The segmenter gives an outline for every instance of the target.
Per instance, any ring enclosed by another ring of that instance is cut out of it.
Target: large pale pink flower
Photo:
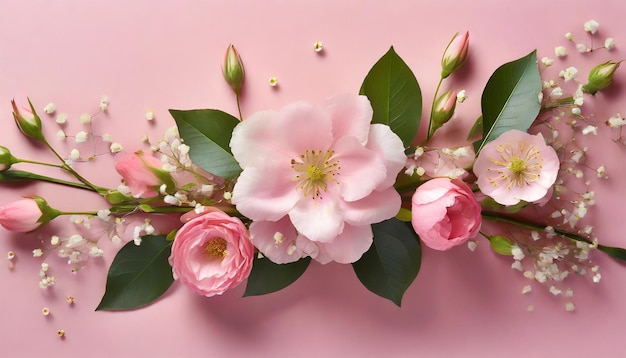
[[[477,234],[482,222],[481,209],[470,188],[467,184],[457,179],[452,180],[448,178],[437,178],[428,181],[417,188],[412,198],[412,225],[418,235],[427,246],[437,250],[446,250],[463,243]]]
[[[503,205],[515,205],[521,201],[534,202],[544,198],[556,180],[560,162],[554,148],[547,145],[541,133],[533,135],[517,130],[511,130],[502,134],[495,140],[485,145],[479,154],[474,165],[474,172],[477,177],[477,185],[482,192],[491,197],[497,202]]]
[[[301,102],[291,104],[278,111],[258,112],[242,122],[234,129],[230,144],[233,154],[243,170],[234,188],[232,201],[240,212],[256,222],[267,222],[253,225],[251,231],[255,245],[260,248],[263,242],[280,242],[280,235],[274,238],[276,232],[307,243],[305,255],[316,257],[322,252],[333,260],[356,261],[371,244],[372,236],[370,225],[397,215],[400,205],[400,197],[393,187],[396,175],[404,166],[406,159],[402,142],[385,124],[371,124],[372,108],[366,97],[353,95],[335,96],[320,106]],[[298,251],[287,245],[278,245],[283,252],[275,257]],[[276,230],[285,227],[292,227],[290,234]],[[368,229],[354,229],[367,225]],[[352,233],[348,239],[346,232]],[[273,251],[266,247],[263,251]]]
[[[231,217],[223,212],[212,210],[207,213],[187,221],[177,233],[174,241],[169,259],[175,279],[179,279],[196,293],[206,296],[218,295],[237,285],[247,278],[251,271],[254,254],[254,248],[247,230],[243,223],[237,218]]]

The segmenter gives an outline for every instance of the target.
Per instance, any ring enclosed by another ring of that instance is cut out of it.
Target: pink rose
[[[220,211],[210,211],[210,212],[187,221],[178,232],[174,241],[169,262],[172,267],[174,278],[179,279],[186,285],[197,293],[208,297],[221,294],[230,288],[235,287],[249,276],[254,256],[254,248],[248,232],[244,225],[238,218],[232,217]]]
[[[412,225],[418,235],[425,244],[434,249],[444,251],[461,244],[476,235],[481,225],[481,208],[468,185],[460,180],[444,178],[435,178],[418,187],[412,198]]]
[[[137,198],[142,197],[144,198],[158,195],[158,189],[162,182],[156,174],[158,171],[165,172],[161,170],[162,162],[158,159],[150,155],[144,155],[143,150],[126,157],[116,164],[115,168],[123,178],[126,184],[130,189],[133,196]]]
[[[29,232],[39,227],[42,223],[38,221],[42,217],[42,212],[36,201],[30,198],[23,198],[0,207],[0,223],[5,229],[16,232]]]

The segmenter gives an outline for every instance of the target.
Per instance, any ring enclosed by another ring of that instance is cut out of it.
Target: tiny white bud
[[[79,159],[80,157],[80,153],[78,149],[72,149],[70,153],[70,159],[75,160]]]
[[[573,36],[571,32],[567,32],[565,35],[565,37],[568,41],[572,41],[573,40]]]
[[[152,110],[148,110],[145,114],[145,116],[146,120],[150,121],[154,120],[155,116],[154,117],[154,112]]]
[[[59,124],[63,124],[66,123],[68,117],[66,113],[62,113],[58,114],[55,121]]]
[[[557,46],[554,51],[556,56],[559,57],[563,57],[567,55],[567,51],[565,47],[563,46]]]
[[[75,137],[75,142],[78,143],[82,143],[86,142],[88,137],[88,133],[85,131],[81,131],[77,133]]]
[[[594,34],[596,33],[599,27],[599,23],[597,21],[593,20],[586,21],[583,27],[585,31],[589,33]]]
[[[92,117],[91,115],[87,113],[82,113],[79,118],[81,123],[83,124],[87,124],[91,123],[92,119]]]
[[[546,66],[551,66],[554,62],[554,60],[547,57],[543,57],[541,60],[542,63]]]
[[[56,109],[56,105],[53,103],[49,103],[44,107],[43,111],[48,114],[50,114],[54,113]]]
[[[605,39],[604,46],[607,50],[612,50],[615,46],[615,42],[613,38],[611,37]]]
[[[457,102],[459,103],[463,103],[467,98],[466,94],[466,90],[462,90],[457,93]]]
[[[110,152],[113,153],[118,153],[123,151],[123,147],[120,143],[116,142],[115,142],[110,145]]]

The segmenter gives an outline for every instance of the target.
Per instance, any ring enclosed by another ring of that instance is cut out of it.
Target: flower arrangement
[[[43,122],[29,99],[27,109],[12,101],[14,121],[25,137],[50,149],[60,161],[56,164],[18,158],[7,148],[0,146],[0,181],[42,181],[94,192],[109,203],[103,210],[62,212],[40,196],[26,197],[0,207],[0,223],[6,230],[32,233],[63,214],[92,233],[60,237],[54,234],[34,256],[53,249],[78,270],[88,258],[103,256],[96,230],[115,242],[125,242],[110,266],[104,295],[97,310],[125,310],[145,306],[162,296],[176,279],[200,295],[211,297],[247,281],[245,296],[266,294],[285,288],[299,278],[311,262],[351,264],[359,280],[372,292],[400,305],[404,293],[419,273],[422,244],[441,252],[466,243],[471,250],[482,236],[496,253],[512,257],[511,267],[530,279],[544,284],[552,294],[566,297],[566,309],[573,310],[572,291],[561,284],[571,274],[590,275],[595,283],[602,277],[591,259],[591,252],[600,250],[619,260],[626,260],[625,249],[601,245],[591,226],[582,224],[589,208],[596,203],[585,171],[603,179],[606,167],[590,168],[584,164],[586,149],[579,138],[597,134],[598,124],[592,115],[583,115],[582,105],[610,85],[621,62],[606,61],[591,70],[586,81],[577,81],[578,69],[568,66],[553,80],[541,76],[555,61],[546,57],[538,61],[535,51],[497,68],[483,89],[481,111],[463,146],[445,147],[432,144],[438,130],[454,119],[457,103],[464,102],[464,90],[442,89],[446,79],[463,67],[469,55],[469,33],[455,34],[442,55],[440,81],[436,88],[424,141],[418,141],[423,99],[417,78],[393,47],[376,62],[364,79],[358,94],[335,95],[320,105],[297,101],[279,110],[261,111],[244,118],[215,109],[169,110],[176,123],[151,150],[124,155],[122,145],[88,130],[75,134],[76,142],[100,139],[117,158],[115,168],[122,180],[117,188],[100,187],[83,177],[72,164],[82,156],[76,149],[66,157],[59,154],[42,131]],[[222,71],[235,96],[238,109],[245,78],[243,59],[232,44],[227,50]],[[69,180],[18,170],[20,162],[55,167],[74,178]],[[162,232],[153,225],[161,216],[178,216],[181,223]],[[40,286],[47,289],[56,283],[42,264]],[[621,130],[626,121],[619,114],[605,121],[609,128]],[[584,29],[593,37],[599,24],[589,20]],[[46,115],[54,115],[56,107],[52,103],[43,108]],[[87,115],[80,119],[89,129],[93,117]],[[607,38],[604,48],[610,52],[615,43]],[[593,49],[578,43],[577,50],[586,53]],[[567,49],[557,46],[555,56],[562,57]],[[108,98],[101,99],[100,111],[107,110]],[[130,223],[133,216],[139,216],[144,221]],[[57,136],[64,141],[68,136],[61,130]],[[576,87],[567,95],[567,85]]]

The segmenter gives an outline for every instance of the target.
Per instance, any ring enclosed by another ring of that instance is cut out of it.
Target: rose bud
[[[222,69],[224,77],[236,94],[238,94],[242,86],[244,80],[245,74],[243,63],[241,58],[235,47],[231,44],[228,48],[225,56],[224,63]]]
[[[13,116],[16,123],[21,132],[28,137],[41,141],[43,141],[44,137],[42,131],[42,125],[40,117],[37,114],[29,98],[28,101],[31,110],[26,109],[22,109],[21,113],[13,99],[11,102],[13,109]]]
[[[621,62],[608,61],[597,66],[590,71],[588,78],[588,83],[582,87],[583,92],[588,93],[594,95],[600,90],[607,87],[612,83],[615,72],[619,66]]]
[[[0,172],[4,171],[8,169],[14,164],[19,162],[19,160],[13,156],[10,152],[8,148],[1,146],[0,147]]]
[[[117,171],[123,178],[125,183],[131,190],[132,196],[136,198],[145,198],[155,196],[159,194],[158,190],[162,184],[166,184],[166,190],[170,191],[174,189],[175,185],[174,181],[169,173],[161,169],[162,165],[161,161],[153,156],[144,154],[143,151],[139,151],[119,161],[115,167]]]
[[[33,197],[31,198],[23,198],[0,207],[0,225],[8,230],[16,232],[30,232],[47,223],[59,215],[60,212],[50,207],[44,199],[40,197]]]
[[[468,57],[469,41],[469,34],[467,31],[462,34],[457,33],[448,45],[442,58],[442,67],[441,78],[447,78],[451,74],[464,65]]]
[[[456,91],[447,91],[437,99],[434,105],[429,132],[428,136],[431,137],[437,129],[444,125],[452,116],[454,112],[456,105],[457,100],[456,95]]]

